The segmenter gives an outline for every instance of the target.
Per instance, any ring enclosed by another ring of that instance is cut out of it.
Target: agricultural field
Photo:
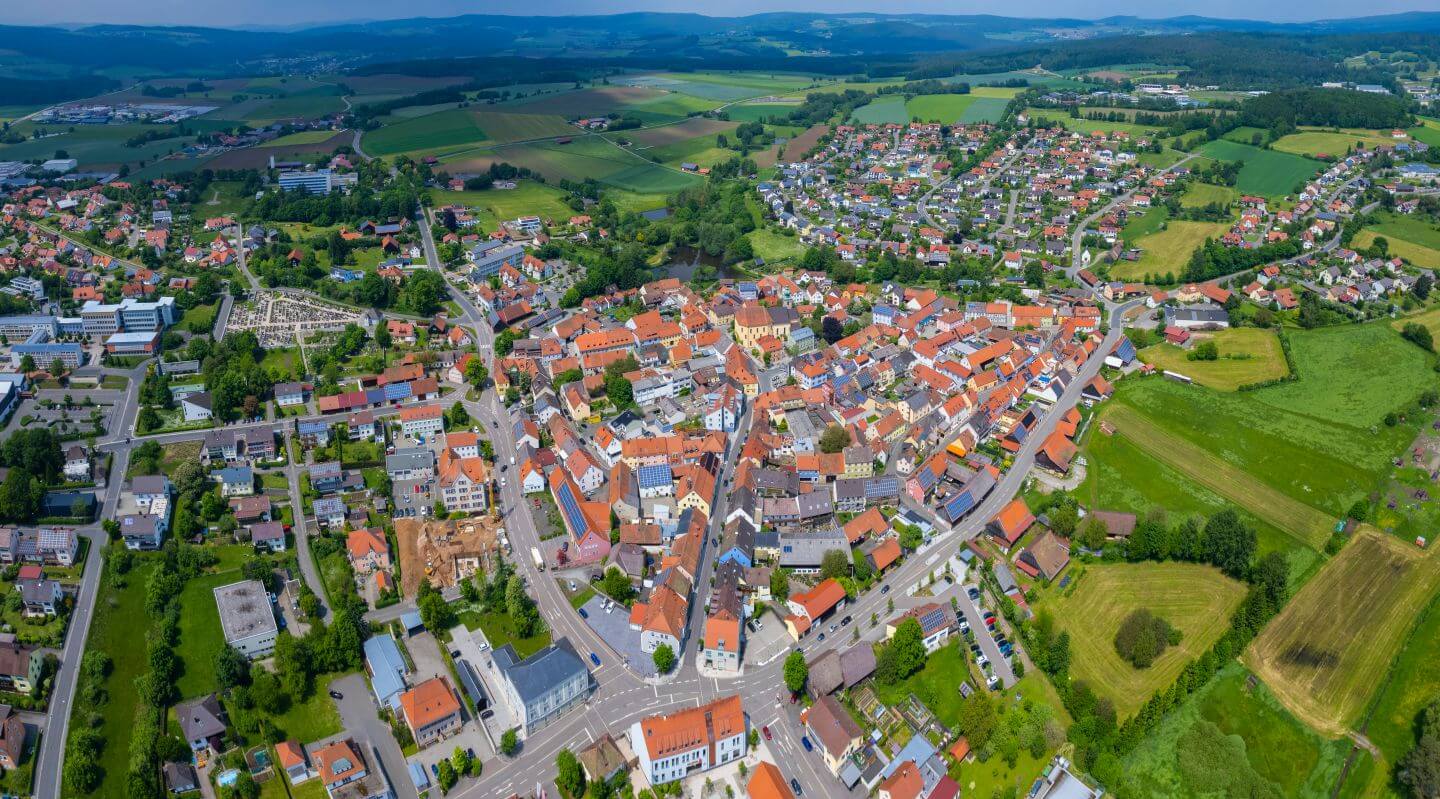
[[[1364,732],[1389,762],[1394,763],[1415,744],[1415,721],[1419,713],[1440,695],[1440,610],[1434,599],[1418,620],[1406,643],[1390,665],[1390,677],[1376,697]]]
[[[953,124],[961,119],[972,104],[980,98],[963,94],[936,94],[934,95],[919,95],[909,99],[905,104],[907,113],[913,118],[918,118],[923,121],[937,121],[943,124]]]
[[[1430,603],[1440,582],[1440,560],[1408,543],[1363,526],[1350,543],[1302,588],[1246,651],[1243,659],[1292,713],[1325,735],[1341,735],[1357,724],[1384,671],[1406,638],[1420,610]]]
[[[443,162],[451,172],[478,171],[494,161],[503,161],[535,170],[551,181],[566,178],[577,181],[591,178],[616,188],[640,194],[669,194],[699,183],[700,177],[653,163],[599,136],[584,136],[566,144],[543,142],[498,146],[477,157],[461,156],[456,160]]]
[[[1060,109],[1031,107],[1023,110],[1024,114],[1035,120],[1046,120],[1051,124],[1061,125],[1069,130],[1084,133],[1102,132],[1106,133],[1123,132],[1135,137],[1148,137],[1157,132],[1155,128],[1128,122],[1112,122],[1070,117],[1066,111]]]
[[[1119,260],[1113,264],[1110,271],[1113,278],[1121,280],[1143,279],[1152,276],[1159,277],[1167,273],[1180,274],[1194,251],[1208,239],[1221,237],[1229,228],[1228,224],[1220,222],[1201,222],[1185,220],[1166,220],[1164,230],[1150,231],[1131,239],[1132,231],[1128,227],[1124,234],[1127,242],[1143,250],[1139,260]],[[1140,221],[1160,215],[1153,211]]]
[[[1216,781],[1226,782],[1224,795],[1272,795],[1318,799],[1330,796],[1350,748],[1349,740],[1329,740],[1304,726],[1261,684],[1251,684],[1249,674],[1238,663],[1224,666],[1214,679],[1168,715],[1122,763],[1129,796],[1177,796],[1206,795]],[[1268,782],[1269,792],[1252,794],[1247,788],[1263,786]],[[1224,767],[1216,767],[1215,755],[1225,757]]]
[[[781,155],[781,159],[786,162],[799,161],[803,155],[817,144],[819,140],[829,129],[828,125],[818,124],[810,127],[798,135],[790,139]]]
[[[1268,136],[1268,131],[1262,128],[1247,126],[1241,126],[1225,133],[1222,138],[1226,140],[1243,144],[1254,144],[1256,134],[1260,134],[1262,143]]]
[[[1403,258],[1412,264],[1424,268],[1440,268],[1440,228],[1422,219],[1413,216],[1382,212],[1378,216],[1379,222],[1366,226],[1354,239],[1353,246],[1361,249],[1370,247],[1378,237],[1385,237],[1391,255]]]
[[[477,123],[488,139],[497,142],[510,142],[570,135],[575,134],[578,129],[559,117],[551,115],[521,114],[490,111],[476,111],[475,115]]]
[[[1201,385],[1223,391],[1236,391],[1240,386],[1285,377],[1288,371],[1277,335],[1272,330],[1256,328],[1235,328],[1210,333],[1197,333],[1194,341],[1211,340],[1219,347],[1220,359],[1215,361],[1189,361],[1186,356],[1188,351],[1167,343],[1159,343],[1146,348],[1139,353],[1141,360],[1163,370],[1178,372],[1191,378]]]
[[[1387,132],[1364,130],[1350,130],[1334,131],[1326,129],[1303,129],[1297,132],[1287,135],[1272,143],[1272,148],[1284,152],[1313,157],[1324,155],[1335,157],[1343,157],[1358,146],[1368,149],[1372,149],[1379,145],[1392,145],[1396,140]]]
[[[856,109],[853,114],[854,121],[861,124],[907,123],[910,119],[910,114],[906,106],[905,98],[901,95],[886,95],[878,98]],[[963,95],[954,95],[958,98]]]
[[[1424,117],[1420,117],[1420,124],[1408,131],[1412,138],[1433,147],[1440,147],[1440,120]]]
[[[1198,152],[1205,157],[1219,160],[1244,162],[1244,167],[1239,171],[1235,188],[1242,193],[1260,195],[1272,198],[1282,197],[1293,193],[1297,187],[1318,173],[1323,167],[1322,162],[1296,154],[1258,148],[1250,145],[1222,139],[1206,143]]]
[[[316,144],[326,141],[335,136],[335,131],[327,130],[302,130],[280,137],[267,143],[268,147],[282,147],[286,146]]]
[[[964,110],[958,121],[963,124],[970,124],[986,122],[994,123],[1001,120],[1010,101],[1009,96],[988,96],[981,94],[971,94],[976,99]]]
[[[368,132],[363,136],[361,144],[367,154],[374,156],[386,156],[425,150],[433,150],[460,145],[472,145],[486,140],[488,136],[480,126],[477,116],[469,109],[454,109],[420,117],[408,119]]]
[[[60,150],[79,161],[82,169],[104,166],[117,167],[122,164],[134,165],[142,161],[148,161],[182,149],[195,141],[193,136],[177,137],[154,141],[135,147],[127,147],[126,140],[136,135],[155,130],[156,126],[139,124],[77,126],[70,130],[42,126],[39,130],[54,131],[38,139],[33,138],[14,144],[0,144],[0,160],[19,160],[52,159]],[[28,122],[14,127],[19,132],[28,136],[34,128]]]
[[[1228,204],[1237,201],[1240,194],[1232,188],[1213,184],[1196,181],[1189,186],[1181,197],[1181,207],[1202,207],[1212,204]]]
[[[1246,587],[1207,565],[1168,562],[1164,563],[1111,564],[1095,563],[1071,570],[1071,583],[1064,590],[1052,585],[1046,606],[1054,614],[1057,627],[1070,632],[1072,651],[1072,677],[1088,681],[1097,694],[1113,701],[1118,719],[1130,717],[1158,689],[1170,685],[1188,662],[1207,649],[1228,627],[1230,614],[1243,598]],[[1120,657],[1114,646],[1115,636],[1126,616],[1138,609],[1148,609],[1182,633],[1180,644],[1168,648],[1148,669],[1138,669]]]
[[[789,113],[797,108],[799,104],[759,103],[746,103],[728,106],[724,111],[729,118],[738,122],[755,121],[763,121],[773,117],[786,117]]]

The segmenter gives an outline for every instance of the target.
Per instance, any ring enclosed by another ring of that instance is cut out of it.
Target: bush
[[[1116,634],[1114,644],[1118,654],[1137,668],[1147,668],[1161,655],[1166,647],[1179,643],[1179,632],[1163,619],[1143,608],[1134,611],[1125,618]]]

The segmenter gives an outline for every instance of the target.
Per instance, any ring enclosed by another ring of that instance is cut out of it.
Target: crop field
[[[624,85],[651,88],[681,93],[709,100],[722,101],[732,101],[757,96],[766,93],[765,89],[721,83],[704,82],[654,75],[643,75],[618,79],[612,82]]]
[[[150,142],[137,147],[126,147],[126,140],[138,134],[154,130],[156,126],[136,124],[75,126],[73,130],[41,126],[41,130],[52,131],[59,135],[47,135],[39,139],[31,138],[15,144],[0,145],[0,160],[28,160],[53,158],[57,151],[63,150],[79,161],[82,168],[106,165],[134,164],[142,160],[149,161],[184,148],[194,141],[194,137],[177,137]],[[25,123],[16,129],[27,136],[33,128],[29,123]]]
[[[911,119],[906,107],[906,101],[902,95],[888,95],[876,99],[854,111],[853,118],[857,123],[866,124],[905,123]]]
[[[266,146],[277,147],[299,145],[314,144],[326,141],[335,135],[335,131],[327,130],[303,130],[283,136],[268,142]]]
[[[1230,614],[1243,598],[1246,587],[1207,565],[1169,562],[1125,564],[1088,564],[1078,576],[1072,570],[1072,586],[1055,592],[1048,606],[1054,614],[1058,627],[1071,633],[1073,678],[1086,680],[1099,695],[1112,699],[1118,720],[1129,717],[1158,689],[1169,685],[1189,661],[1207,649],[1227,629]],[[1131,612],[1142,608],[1150,610],[1183,633],[1178,646],[1170,647],[1147,669],[1137,669],[1118,655],[1113,642],[1122,622]]]
[[[637,147],[657,147],[685,141],[700,136],[709,136],[712,143],[715,136],[735,129],[739,123],[703,118],[693,118],[676,124],[646,129],[623,131],[611,135],[611,138],[623,137],[629,140]]]
[[[1395,142],[1388,132],[1382,133],[1377,131],[1361,130],[1351,130],[1339,131],[1304,129],[1278,139],[1271,145],[1274,150],[1308,156],[1328,155],[1334,157],[1342,157],[1360,145],[1367,149],[1372,149],[1378,145],[1389,145]]]
[[[917,117],[923,121],[937,121],[943,124],[953,124],[961,119],[964,114],[979,98],[971,95],[953,94],[935,94],[933,95],[918,95],[908,100],[905,105],[909,117]]]
[[[1293,714],[1324,734],[1339,735],[1357,723],[1380,678],[1414,624],[1417,613],[1432,600],[1440,573],[1436,558],[1406,542],[1365,527],[1298,592],[1246,651],[1243,659]]]
[[[1053,73],[1027,69],[995,73],[971,74],[963,74],[941,79],[947,83],[965,82],[971,85],[973,92],[976,88],[988,85],[998,87],[1002,84],[1015,79],[1022,79],[1034,86],[1076,86],[1081,84],[1062,75]]]
[[[1117,279],[1126,280],[1182,273],[1192,253],[1209,238],[1217,238],[1230,228],[1228,224],[1219,222],[1200,222],[1184,220],[1169,220],[1165,229],[1135,238],[1131,243],[1142,249],[1143,253],[1137,261],[1119,260],[1111,266],[1111,276]]]
[[[1268,782],[1274,787],[1267,793],[1250,794],[1323,799],[1330,796],[1350,748],[1350,740],[1329,740],[1304,726],[1261,684],[1250,684],[1250,674],[1236,662],[1224,666],[1215,678],[1171,712],[1155,728],[1136,749],[1122,758],[1128,796],[1183,796],[1208,795],[1205,782],[1230,781],[1228,795],[1246,795],[1242,786]],[[1223,768],[1216,769],[1213,760],[1216,748],[1226,759]],[[1223,745],[1212,748],[1218,736]]]
[[[1263,149],[1223,139],[1206,143],[1199,151],[1200,155],[1219,160],[1244,162],[1244,167],[1239,171],[1235,188],[1243,193],[1262,195],[1268,197],[1279,197],[1292,194],[1297,187],[1320,171],[1323,166],[1321,162],[1295,154]]]
[[[959,123],[968,124],[987,122],[993,123],[1001,120],[1010,101],[1010,97],[998,96],[988,96],[981,94],[972,94],[974,101],[964,110],[959,119]]]
[[[797,161],[809,150],[817,144],[819,140],[829,129],[828,125],[818,124],[810,127],[798,135],[790,139],[781,156],[782,160],[788,162]]]
[[[728,106],[725,110],[730,119],[741,122],[748,121],[762,121],[774,117],[786,117],[789,113],[797,108],[799,104],[757,103],[753,104],[747,103]]]
[[[1225,133],[1222,138],[1226,140],[1244,144],[1253,144],[1255,134],[1260,134],[1263,140],[1268,137],[1268,131],[1261,128],[1249,126],[1241,126]]]
[[[350,145],[354,139],[350,132],[329,132],[329,138],[316,142],[239,149],[223,153],[206,163],[211,169],[243,169],[247,168],[262,169],[266,167],[271,157],[282,160],[324,152],[332,152],[341,145]]]
[[[618,86],[607,86],[545,95],[532,99],[527,99],[506,107],[519,113],[534,114],[553,114],[568,118],[600,116],[628,107],[664,99],[669,95],[647,87]]]
[[[475,111],[474,115],[476,122],[487,139],[497,142],[510,142],[559,136],[573,135],[579,130],[558,116],[548,115],[525,114],[485,111]]]
[[[332,93],[315,93],[294,95],[277,98],[264,103],[246,113],[243,119],[253,125],[270,124],[277,121],[288,120],[310,120],[341,112],[345,107],[340,97]]]
[[[1213,361],[1191,361],[1186,358],[1187,351],[1167,343],[1156,344],[1146,348],[1139,353],[1141,360],[1163,370],[1178,372],[1194,379],[1196,383],[1222,391],[1234,391],[1243,385],[1281,378],[1289,373],[1278,338],[1272,330],[1246,327],[1223,330],[1210,334],[1196,333],[1195,341],[1213,340],[1219,349],[1220,359]]]
[[[694,163],[701,167],[710,167],[737,155],[736,151],[717,146],[712,136],[700,136],[694,138],[662,146],[641,150],[645,155],[657,158],[660,162],[676,168],[683,163]]]
[[[362,140],[362,146],[367,154],[374,156],[386,156],[409,152],[472,144],[486,140],[488,136],[479,126],[477,116],[468,109],[453,109],[421,117],[407,119],[366,133]]]
[[[1189,186],[1181,198],[1181,206],[1186,207],[1202,207],[1213,203],[1220,204],[1232,203],[1238,199],[1239,193],[1229,187],[1196,181]]]
[[[1355,238],[1354,247],[1369,248],[1377,237],[1383,237],[1387,240],[1390,254],[1406,259],[1416,266],[1431,268],[1440,266],[1440,228],[1414,216],[1387,213],[1379,216],[1380,222],[1365,227]]]
[[[598,136],[578,137],[569,144],[542,142],[499,146],[475,157],[463,156],[456,160],[444,162],[451,171],[478,170],[497,160],[533,169],[551,180],[566,178],[577,181],[591,178],[615,187],[641,194],[669,194],[694,185],[702,179],[698,176],[683,173],[648,161]]]
[[[1227,462],[1180,436],[1168,431],[1132,408],[1118,404],[1104,412],[1104,418],[1116,428],[1116,435],[1124,436],[1148,455],[1223,497],[1243,507],[1274,526],[1291,534],[1301,543],[1314,548],[1323,545],[1332,530],[1334,518],[1289,496],[1255,479],[1243,469]]]

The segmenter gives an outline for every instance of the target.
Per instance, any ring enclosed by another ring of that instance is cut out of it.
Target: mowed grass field
[[[1071,634],[1073,678],[1086,680],[1098,695],[1112,699],[1118,719],[1131,717],[1156,690],[1169,685],[1188,662],[1208,648],[1227,629],[1230,614],[1243,598],[1246,586],[1227,577],[1213,567],[1197,564],[1169,562],[1161,563],[1088,564],[1077,578],[1072,571],[1072,587],[1059,591],[1045,604],[1054,614],[1058,626]],[[1148,669],[1137,669],[1119,656],[1114,647],[1114,636],[1129,613],[1142,608],[1152,611],[1183,633],[1178,646],[1169,647]]]
[[[1369,150],[1379,145],[1390,145],[1396,142],[1388,131],[1383,132],[1370,130],[1349,130],[1335,131],[1319,129],[1303,129],[1295,133],[1289,134],[1273,142],[1271,146],[1274,150],[1308,156],[1328,155],[1334,157],[1343,157],[1359,146]]]
[[[1164,229],[1138,237],[1130,242],[1144,251],[1137,261],[1120,260],[1111,265],[1112,278],[1123,280],[1141,279],[1150,276],[1160,277],[1168,273],[1181,274],[1192,253],[1209,238],[1219,238],[1230,226],[1219,222],[1200,222],[1184,220],[1169,220]]]
[[[499,221],[514,219],[523,215],[533,214],[545,218],[564,222],[577,213],[564,202],[566,195],[563,191],[531,180],[519,180],[514,189],[490,189],[482,191],[452,191],[435,189],[431,190],[432,203],[437,207],[453,204],[480,209],[489,215],[489,219],[483,219],[481,224],[489,229]]]
[[[1202,385],[1222,391],[1233,391],[1244,385],[1284,377],[1288,371],[1277,335],[1272,330],[1256,328],[1234,328],[1210,333],[1197,333],[1193,339],[1197,342],[1207,340],[1213,341],[1219,349],[1220,359],[1215,361],[1192,361],[1187,359],[1188,350],[1166,343],[1155,344],[1139,352],[1140,359],[1163,370],[1168,370],[1184,374]]]
[[[383,156],[462,145],[470,145],[486,140],[487,134],[480,127],[476,116],[471,110],[458,108],[420,117],[405,119],[366,133],[362,138],[361,145],[370,156]]]
[[[1049,124],[1062,126],[1069,130],[1088,134],[1097,132],[1106,133],[1124,132],[1136,138],[1153,136],[1156,132],[1155,128],[1128,122],[1115,122],[1073,118],[1065,111],[1049,108],[1028,107],[1023,112],[1033,120],[1046,120]]]
[[[853,114],[854,121],[864,124],[905,123],[910,120],[910,115],[907,109],[905,98],[900,95],[888,95],[878,97],[867,104],[856,109]]]
[[[1365,527],[1303,587],[1246,651],[1242,659],[1294,714],[1315,729],[1329,735],[1342,735],[1357,723],[1387,667],[1411,629],[1420,610],[1428,605],[1440,580],[1440,560],[1409,543]]]
[[[184,148],[194,141],[194,137],[177,137],[153,141],[137,147],[127,147],[125,141],[131,137],[156,130],[156,126],[139,124],[122,124],[118,125],[77,125],[73,129],[56,126],[39,126],[48,134],[38,139],[30,138],[14,144],[0,144],[0,160],[13,160],[22,161],[53,158],[58,151],[65,151],[69,157],[77,159],[82,169],[100,165],[135,164],[142,160],[148,161]],[[28,136],[37,128],[29,123],[22,123],[13,127],[17,133]]]
[[[1328,537],[1335,522],[1333,517],[1288,496],[1276,489],[1254,479],[1243,469],[1227,462],[1180,436],[1170,432],[1133,409],[1122,405],[1117,405],[1103,412],[1103,418],[1116,428],[1116,435],[1124,436],[1148,455],[1292,535],[1302,544],[1318,549]]]
[[[1232,188],[1198,181],[1191,184],[1180,198],[1181,206],[1186,207],[1201,207],[1212,204],[1227,204],[1236,201],[1240,194]]]
[[[496,160],[534,169],[550,180],[569,179],[578,181],[591,178],[614,187],[639,194],[670,194],[699,183],[703,178],[653,163],[598,136],[582,136],[565,145],[554,141],[497,146],[473,157],[468,153],[442,162],[452,171],[480,170]]]
[[[1324,166],[1322,162],[1296,154],[1264,149],[1232,141],[1222,139],[1207,143],[1197,151],[1202,155],[1218,160],[1243,162],[1244,166],[1239,172],[1235,188],[1242,193],[1262,195],[1268,197],[1278,197],[1291,194],[1301,184],[1319,172]]]
[[[1426,268],[1440,267],[1440,228],[1414,216],[1391,213],[1379,214],[1380,221],[1365,227],[1355,238],[1353,245],[1358,248],[1367,248],[1372,245],[1377,237],[1384,237],[1387,241],[1390,254],[1409,260],[1413,265]]]

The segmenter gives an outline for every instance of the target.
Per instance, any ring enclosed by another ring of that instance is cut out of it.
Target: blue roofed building
[[[643,465],[637,470],[636,479],[640,498],[649,498],[672,495],[674,490],[674,481],[672,471],[669,464]]]
[[[367,671],[377,703],[395,710],[399,709],[400,696],[406,689],[405,679],[408,673],[405,661],[394,638],[388,634],[374,636],[366,640],[363,646]]]
[[[521,730],[528,736],[550,724],[566,712],[582,703],[591,690],[590,674],[583,661],[567,640],[563,639],[521,660],[510,643],[494,650],[494,665],[501,675],[501,692]]]

